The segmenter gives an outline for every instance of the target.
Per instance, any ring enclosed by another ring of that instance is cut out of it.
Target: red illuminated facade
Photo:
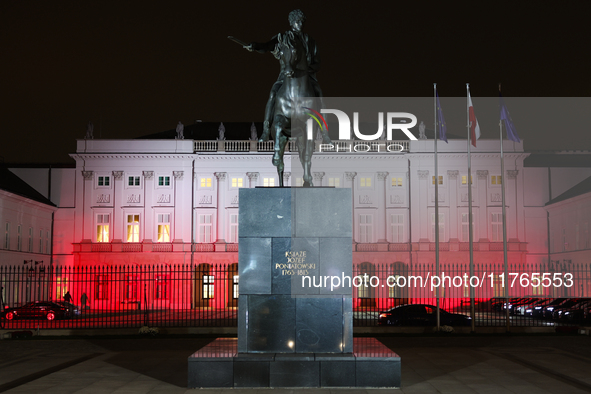
[[[58,207],[53,219],[53,265],[73,267],[128,267],[114,278],[112,274],[93,273],[84,291],[95,308],[108,308],[112,304],[133,306],[142,297],[155,308],[235,308],[239,290],[238,265],[238,190],[243,187],[274,186],[278,184],[276,169],[271,164],[271,145],[254,141],[143,140],[79,140],[74,154],[75,168],[52,169],[50,178],[42,170],[12,169],[16,174],[41,189],[52,190],[50,198]],[[355,273],[378,276],[384,285],[391,277],[435,274],[435,182],[439,191],[440,270],[460,275],[469,272],[468,182],[466,142],[458,139],[438,146],[438,177],[434,176],[433,140],[403,141],[404,153],[317,153],[313,158],[314,185],[352,188],[353,192],[353,260]],[[548,268],[555,250],[549,250],[548,209],[551,194],[558,195],[591,175],[591,168],[583,166],[555,171],[531,160],[521,144],[505,141],[505,174],[500,171],[499,140],[479,140],[477,149],[472,149],[472,176],[474,259],[478,271],[490,273],[490,283],[476,294],[481,298],[505,295],[498,284],[503,265],[501,185],[505,185],[507,216],[508,260],[515,271],[526,272],[532,267]],[[387,286],[354,289],[355,307],[383,308],[412,299],[433,297],[435,293],[429,288],[400,288]],[[286,185],[301,186],[300,165],[286,157]],[[583,231],[590,215],[587,207],[579,225],[579,248],[588,250],[589,235]],[[470,297],[466,287],[451,287],[439,291],[448,298]],[[182,290],[171,286],[180,283],[176,267],[183,267],[183,275],[190,275]],[[550,290],[529,286],[519,294],[543,295]],[[60,281],[57,297],[63,294],[72,278],[55,278]],[[2,264],[15,264],[19,261],[4,260]]]

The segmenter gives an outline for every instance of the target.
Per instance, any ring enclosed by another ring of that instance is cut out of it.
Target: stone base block
[[[188,388],[199,388],[231,387],[240,388],[269,387],[336,387],[393,388],[400,387],[401,375],[401,358],[374,338],[354,338],[352,353],[237,353],[237,340],[224,338],[215,340],[188,358]]]

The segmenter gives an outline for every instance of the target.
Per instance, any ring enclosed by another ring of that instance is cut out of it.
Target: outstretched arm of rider
[[[243,47],[246,49],[250,51],[255,51],[259,53],[263,53],[270,52],[274,51],[276,46],[278,42],[277,36],[274,36],[271,40],[265,43],[260,43],[252,42],[247,46]]]

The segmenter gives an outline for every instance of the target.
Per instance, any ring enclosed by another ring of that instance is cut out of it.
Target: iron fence
[[[505,290],[508,289],[509,324],[513,326],[549,326],[575,324],[580,322],[574,320],[550,318],[527,310],[549,304],[551,300],[580,300],[572,303],[579,306],[591,306],[584,301],[591,300],[591,264],[558,263],[553,261],[549,264],[509,264],[506,274],[503,263],[474,264],[472,270],[468,263],[441,263],[437,273],[434,263],[420,263],[410,266],[403,263],[381,264],[364,263],[353,265],[353,275],[357,278],[353,291],[354,323],[358,326],[377,325],[379,313],[399,305],[414,304],[436,305],[439,297],[439,307],[445,311],[470,316],[473,298],[475,326],[505,326],[507,321]],[[559,305],[570,305],[561,301]]]
[[[14,267],[0,266],[1,299],[5,328],[11,329],[78,328],[111,328],[148,326],[167,327],[235,327],[237,323],[239,280],[237,264],[225,265],[198,264],[172,265],[163,264],[141,265],[71,267],[18,266]],[[373,264],[366,262],[352,267],[354,326],[377,326],[379,312],[404,304],[419,304],[436,305],[438,294],[441,309],[449,312],[470,315],[471,298],[475,301],[475,326],[502,326],[506,325],[505,298],[505,285],[512,300],[518,299],[530,306],[538,299],[583,299],[589,297],[591,278],[590,264],[508,265],[509,279],[505,278],[503,264],[475,264],[472,277],[468,264],[441,264],[438,276],[432,263],[408,265],[402,263],[384,264]],[[577,323],[567,320],[557,320],[527,315],[524,307],[510,316],[510,324],[514,326],[545,326]],[[62,302],[70,300],[71,305],[62,303],[62,310],[53,316],[46,316],[49,309],[38,307],[36,318],[25,318],[27,304],[33,302]]]

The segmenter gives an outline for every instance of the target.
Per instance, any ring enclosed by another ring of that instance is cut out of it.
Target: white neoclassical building
[[[64,266],[134,266],[189,264],[200,276],[199,290],[192,291],[193,305],[202,305],[210,289],[227,297],[223,305],[234,305],[238,278],[218,285],[212,272],[225,272],[228,278],[236,278],[238,258],[238,189],[246,187],[273,187],[279,184],[275,167],[271,163],[272,143],[240,140],[167,139],[106,140],[98,139],[78,140],[76,152],[71,154],[76,167],[44,169],[12,168],[14,172],[58,206],[54,214],[52,264]],[[434,140],[423,139],[416,141],[380,141],[384,147],[355,146],[356,142],[338,141],[339,152],[315,152],[312,167],[315,186],[352,188],[353,258],[356,272],[374,274],[381,277],[430,272],[435,263],[435,186],[437,182],[439,203],[440,269],[459,274],[466,271],[469,263],[468,160],[466,140],[450,139],[448,144],[439,141],[437,176],[434,167]],[[499,140],[479,140],[471,155],[471,173],[474,263],[483,271],[489,266],[491,284],[479,293],[481,297],[503,296],[499,283],[503,262],[501,184],[505,186],[508,256],[510,267],[522,273],[532,266],[548,267],[557,248],[548,250],[548,244],[555,245],[562,231],[578,235],[570,244],[589,250],[589,236],[585,222],[563,221],[559,230],[554,226],[561,202],[551,200],[591,176],[590,153],[531,154],[523,150],[523,143],[504,141],[505,172],[501,173]],[[356,290],[356,307],[388,306],[409,298],[432,298],[434,293],[427,288],[412,290],[386,286]],[[286,156],[285,185],[301,186],[301,169],[296,156]],[[514,294],[550,294],[548,289],[529,286]],[[468,297],[465,287],[448,290],[451,297]],[[402,152],[387,151],[390,143],[400,144]],[[569,164],[553,164],[557,159],[569,158]],[[589,193],[576,197],[589,204]],[[260,209],[265,209],[265,201],[260,201]]]

